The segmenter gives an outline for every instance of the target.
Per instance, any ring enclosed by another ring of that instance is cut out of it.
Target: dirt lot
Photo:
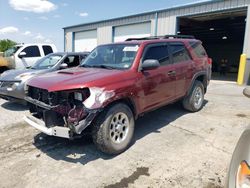
[[[186,113],[177,103],[150,113],[136,121],[136,129],[133,144],[127,151],[117,156],[108,156],[97,151],[90,138],[87,137],[73,141],[45,136],[23,122],[22,116],[28,112],[26,108],[20,105],[0,100],[0,111],[1,115],[0,130],[0,187],[84,187],[105,187],[109,188],[122,187],[195,187],[200,188],[223,187],[228,166],[234,148],[241,133],[250,122],[250,100],[242,96],[242,88],[233,83],[227,82],[212,81],[209,87],[204,108],[199,113]]]

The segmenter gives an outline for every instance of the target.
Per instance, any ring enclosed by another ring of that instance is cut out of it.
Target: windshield
[[[8,49],[4,52],[4,57],[9,57],[13,55],[21,46],[16,46],[12,47]]]
[[[100,68],[117,69],[127,69],[131,67],[135,58],[136,55],[139,48],[139,44],[109,44],[111,45],[107,45],[99,46],[93,50],[87,58],[82,62],[81,63],[81,67],[96,67]]]
[[[54,66],[62,57],[62,55],[52,55],[50,54],[39,60],[30,68],[35,69],[48,69]]]

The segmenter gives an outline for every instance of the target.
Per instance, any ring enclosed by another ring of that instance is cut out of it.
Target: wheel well
[[[109,107],[115,104],[119,103],[123,103],[127,105],[131,110],[135,118],[135,120],[137,116],[135,104],[134,103],[131,99],[127,98],[121,98],[123,99],[119,99],[110,103],[109,103],[107,107]]]
[[[204,87],[204,91],[206,94],[207,88],[207,79],[206,75],[201,75],[197,77],[196,80],[200,81],[203,85]]]

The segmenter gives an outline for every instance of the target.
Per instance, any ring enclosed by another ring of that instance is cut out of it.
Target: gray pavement
[[[47,136],[29,126],[22,120],[22,116],[28,112],[26,107],[12,103],[0,99],[0,187],[91,187],[106,187],[110,188],[119,187],[187,187],[208,188],[223,187],[227,170],[234,148],[241,133],[250,123],[250,100],[242,95],[243,87],[237,86],[234,82],[212,81],[209,87],[204,107],[199,113],[187,113],[178,103],[167,106],[145,115],[136,121],[135,135],[132,146],[125,152],[117,156],[104,155],[96,149],[89,137],[71,141],[64,139]]]

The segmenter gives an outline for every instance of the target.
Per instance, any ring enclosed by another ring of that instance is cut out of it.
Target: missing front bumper
[[[70,129],[66,127],[56,126],[49,128],[46,127],[44,122],[41,120],[32,116],[24,116],[24,121],[28,123],[30,125],[42,132],[48,135],[53,136],[67,138],[71,138]]]

